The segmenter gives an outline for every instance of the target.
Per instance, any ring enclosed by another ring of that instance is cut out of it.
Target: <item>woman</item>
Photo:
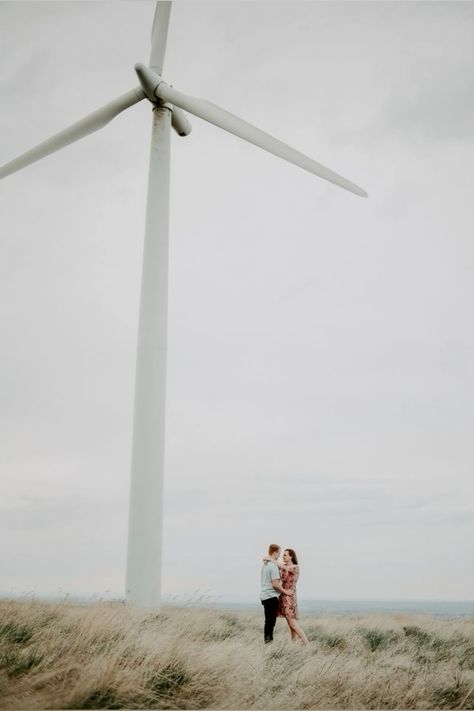
[[[283,557],[283,561],[277,560],[276,563],[280,569],[282,586],[294,592],[290,595],[280,595],[278,612],[276,616],[281,616],[286,618],[290,630],[291,640],[296,640],[299,636],[305,645],[309,642],[303,630],[297,622],[298,613],[297,609],[296,588],[296,583],[299,577],[299,567],[297,557],[294,550],[289,548],[284,550]],[[266,555],[261,558],[265,561],[271,560],[270,555]]]

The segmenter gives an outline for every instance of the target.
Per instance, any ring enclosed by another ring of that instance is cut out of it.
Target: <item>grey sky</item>
[[[208,99],[242,116],[364,187],[370,198],[360,199],[195,118],[189,138],[172,137],[172,171],[167,428],[163,579],[163,593],[203,592],[230,597],[257,595],[261,555],[271,541],[295,548],[301,558],[301,598],[474,599],[473,427],[474,423],[473,244],[473,4],[469,2],[354,2],[175,2],[172,12],[164,77],[177,88]],[[1,355],[1,592],[23,591],[122,594],[124,589],[136,336],[151,117],[149,105],[142,101],[99,132],[2,181],[0,245],[2,342]],[[137,84],[133,64],[148,61],[153,2],[0,2],[0,162],[4,162]]]

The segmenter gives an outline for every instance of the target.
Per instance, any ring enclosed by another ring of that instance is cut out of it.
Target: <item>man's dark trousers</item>
[[[273,596],[273,597],[260,601],[264,607],[265,618],[264,631],[264,639],[265,643],[273,641],[273,631],[275,626],[279,604],[279,596]]]

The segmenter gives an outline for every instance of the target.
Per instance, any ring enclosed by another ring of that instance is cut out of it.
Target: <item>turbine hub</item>
[[[166,84],[160,75],[156,74],[153,70],[141,63],[135,64],[135,70],[145,95],[154,106],[165,106],[172,111],[171,123],[174,130],[181,136],[189,135],[192,129],[191,125],[183,111],[177,107],[167,102],[163,102],[156,94],[156,90],[161,83]]]
[[[137,63],[134,67],[141,85],[148,99],[155,104],[161,100],[156,96],[155,91],[159,84],[163,82],[162,78],[152,70],[141,63]]]

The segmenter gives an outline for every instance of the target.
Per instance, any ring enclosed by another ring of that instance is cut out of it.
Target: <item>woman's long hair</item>
[[[298,565],[298,560],[296,554],[294,550],[290,548],[286,548],[285,550],[287,551],[291,558],[294,565]]]

